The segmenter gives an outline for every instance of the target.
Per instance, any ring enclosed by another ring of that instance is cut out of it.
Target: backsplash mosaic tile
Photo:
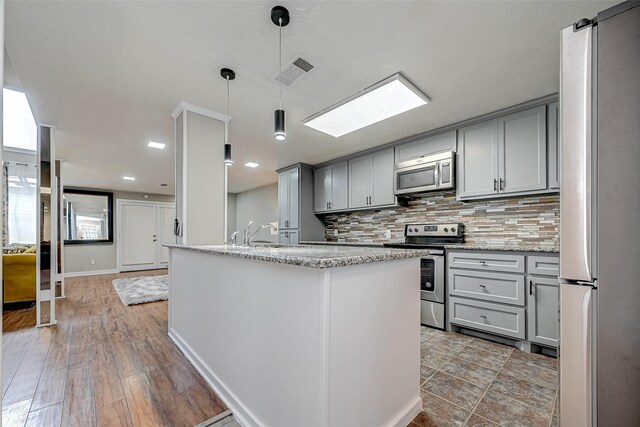
[[[388,209],[327,214],[321,217],[325,225],[325,238],[329,241],[346,242],[371,242],[380,243],[404,240],[404,225],[410,223],[432,223],[459,222],[465,224],[465,241],[469,243],[484,244],[507,244],[557,247],[559,243],[559,198],[558,194],[463,202],[456,200],[454,191],[448,192],[432,193],[425,197],[411,200],[408,207],[399,207]],[[391,238],[386,238],[385,234],[387,230],[391,230]]]

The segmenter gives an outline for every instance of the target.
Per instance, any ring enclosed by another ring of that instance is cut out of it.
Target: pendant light
[[[230,85],[229,84],[230,80],[235,80],[235,72],[228,68],[222,68],[220,71],[220,75],[226,80],[227,88],[227,119],[225,123],[225,132],[224,155],[224,164],[228,166],[232,166],[233,164],[232,156],[231,145],[228,138],[229,130],[230,110],[229,106],[230,102],[229,89]]]
[[[282,27],[287,26],[290,21],[289,11],[284,6],[274,6],[271,11],[271,19],[273,23],[279,27],[279,72],[280,76],[279,81],[279,109],[275,110],[274,115],[274,136],[277,141],[284,141],[286,138],[286,129],[285,112],[282,108]]]

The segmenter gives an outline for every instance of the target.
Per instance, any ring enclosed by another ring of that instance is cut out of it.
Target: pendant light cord
[[[280,109],[282,109],[282,18],[279,18],[279,72],[280,76],[279,83],[279,94],[280,102],[279,100]]]
[[[228,143],[229,124],[230,118],[230,91],[229,86],[230,88],[229,81],[229,77],[227,74],[226,78],[227,82],[227,122],[226,120],[227,126],[227,130],[225,133],[225,139],[226,139],[225,143]]]

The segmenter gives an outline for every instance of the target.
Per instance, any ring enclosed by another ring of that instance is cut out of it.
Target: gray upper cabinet
[[[324,238],[325,226],[314,214],[314,174],[311,166],[301,163],[278,170],[278,222],[280,231],[279,236],[279,242],[288,244],[302,240],[320,240]],[[296,238],[290,239],[290,235]]]
[[[457,166],[458,174],[457,181],[459,198],[471,198],[479,196],[493,195],[498,193],[498,143],[497,120],[490,120],[463,128],[458,130],[458,143]]]
[[[499,193],[519,193],[528,191],[543,190],[547,188],[547,160],[546,107],[542,106],[509,115],[498,119],[499,183]]]
[[[371,160],[371,156],[369,155],[358,158],[349,161],[349,199],[348,208],[358,208],[367,207],[369,204],[369,199],[371,192],[371,173],[372,169]]]
[[[349,161],[349,200],[348,207],[351,209],[386,206],[395,204],[395,197],[393,191],[393,176],[394,150],[390,148],[368,155],[357,158]]]
[[[549,346],[554,348],[558,346],[559,331],[559,283],[557,278],[553,277],[546,277],[528,276],[528,287],[528,339],[533,343]]]
[[[394,150],[391,148],[371,154],[372,171],[371,176],[371,205],[380,206],[394,205],[396,202],[393,185]]]
[[[299,228],[299,168],[293,168],[279,173],[278,178],[278,195],[279,217],[279,229]]]
[[[469,126],[458,130],[458,143],[457,166],[458,174],[457,197],[462,200],[494,197],[504,195],[524,195],[552,191],[557,185],[557,138],[548,139],[547,106],[543,105]],[[549,150],[553,150],[554,155],[549,154]],[[549,143],[555,144],[552,148]]]
[[[348,167],[346,161],[315,170],[314,177],[314,208],[315,212],[326,212],[347,209],[348,205]]]
[[[556,102],[548,105],[548,116],[547,120],[548,128],[547,136],[548,140],[548,184],[550,189],[559,189],[560,162],[559,161],[559,143],[558,134],[559,114],[558,103]]]
[[[456,130],[451,131],[429,137],[415,141],[402,144],[395,147],[395,161],[396,163],[443,151],[449,150],[456,151]]]
[[[329,167],[314,170],[314,211],[319,212],[328,211],[328,202],[330,197],[331,187],[331,168]]]

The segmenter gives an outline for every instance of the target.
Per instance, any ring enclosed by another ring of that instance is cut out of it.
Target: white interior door
[[[157,266],[158,252],[157,247],[157,205],[153,204],[129,202],[122,202],[120,206],[119,224],[120,254],[120,270],[130,270],[154,268]]]
[[[158,255],[158,263],[160,267],[164,267],[168,266],[169,258],[169,250],[162,245],[167,244],[176,243],[173,227],[175,218],[175,206],[171,205],[157,205],[157,217],[158,221],[157,225],[158,229],[157,231],[158,239],[157,245]]]

